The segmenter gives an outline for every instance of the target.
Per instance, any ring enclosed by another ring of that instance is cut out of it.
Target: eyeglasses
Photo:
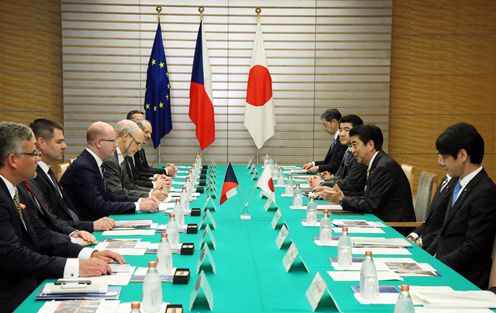
[[[110,142],[114,144],[116,143],[116,139],[98,139],[101,141]]]
[[[33,157],[40,157],[42,156],[41,152],[37,151],[39,150],[34,150],[34,151],[30,153],[26,152],[23,152],[19,154],[26,155]]]
[[[142,142],[140,142],[135,139],[134,136],[133,136],[129,133],[128,132],[129,135],[135,143],[139,146],[140,146],[144,143]]]

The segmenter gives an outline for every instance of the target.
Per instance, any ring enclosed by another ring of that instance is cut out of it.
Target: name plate
[[[253,160],[255,159],[250,159],[247,164],[247,168],[250,169],[253,163]]]
[[[200,223],[199,228],[202,229],[208,225],[210,225],[212,229],[216,229],[216,224],[215,220],[209,210],[207,210],[204,215]]]
[[[201,250],[199,259],[196,266],[196,273],[199,273],[201,269],[205,270],[210,269],[215,275],[216,271],[216,266],[213,258],[208,247],[208,245],[204,245],[202,249]],[[205,261],[207,260],[208,262]]]
[[[254,170],[251,176],[252,180],[256,180],[256,176],[258,173],[257,169],[254,169]]]
[[[303,261],[303,259],[299,256],[299,252],[294,242],[292,242],[286,254],[283,258],[282,262],[285,269],[288,272],[295,263],[295,260],[298,259],[302,262],[301,263],[306,271],[308,272],[308,269]]]
[[[192,291],[190,298],[190,301],[189,310],[192,311],[201,290],[208,304],[210,310],[213,310],[213,293],[211,288],[203,271],[202,271],[199,276]]]
[[[202,248],[204,244],[210,245],[209,246],[210,248],[215,249],[216,249],[216,241],[212,232],[209,225],[207,225],[202,235],[200,242],[200,248]]]
[[[289,231],[286,225],[287,224],[283,224],[277,237],[276,238],[276,245],[280,250],[284,243],[289,233]]]
[[[276,229],[280,219],[282,217],[282,213],[281,213],[280,209],[277,209],[273,218],[271,222],[271,225],[274,230]]]
[[[209,194],[208,194],[203,206],[202,211],[208,211],[212,210],[213,211],[217,211],[217,208],[215,203],[213,200],[213,196]]]
[[[264,210],[267,211],[270,209],[272,203],[274,203],[275,205],[274,197],[268,197],[264,205]]]
[[[330,295],[326,284],[319,273],[317,272],[315,276],[305,294],[307,300],[311,307],[312,311],[316,310],[321,300],[326,292]]]

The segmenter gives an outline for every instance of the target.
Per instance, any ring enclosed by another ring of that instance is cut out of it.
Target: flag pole
[[[156,6],[157,16],[157,20],[158,24],[160,24],[160,20],[161,16],[162,6],[158,5]],[[159,144],[156,150],[157,150],[157,165],[160,165],[161,163],[161,157],[160,148],[160,144]]]
[[[238,186],[239,192],[243,202],[243,210],[240,216],[240,219],[245,220],[251,220],[251,215],[248,209],[248,204],[249,204],[245,199],[244,197],[240,186]],[[253,196],[253,191],[252,194]],[[251,195],[250,198],[251,200]],[[255,187],[256,189],[256,186]]]
[[[204,8],[205,7],[201,6],[197,8],[199,9],[198,10],[200,14],[200,21],[203,21],[203,16]],[[200,146],[200,156],[203,160],[203,149],[201,149],[201,144]]]
[[[260,16],[262,9],[259,7],[258,6],[255,10],[257,17],[256,15],[257,23],[258,24],[260,22],[261,16]],[[257,165],[259,165],[259,153],[260,151],[257,146],[256,153]]]

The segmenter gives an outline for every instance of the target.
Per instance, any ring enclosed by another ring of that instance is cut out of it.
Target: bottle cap
[[[366,251],[365,254],[367,256],[372,256],[372,251]]]
[[[325,214],[329,214],[329,210],[328,209],[324,209],[326,210],[323,210],[324,215]]]
[[[175,218],[175,214],[173,213],[171,213],[170,216],[170,218]]]
[[[348,232],[348,227],[342,227],[342,232]]]
[[[403,284],[400,286],[400,290],[403,291],[409,291],[409,285]]]
[[[156,261],[149,261],[148,264],[149,267],[156,267],[157,263]]]
[[[180,198],[177,198],[176,201],[176,203],[179,203],[180,202]]]
[[[167,236],[168,236],[166,232],[164,232],[161,234],[161,238],[167,238]]]
[[[131,302],[131,309],[140,309],[140,304],[141,306],[140,302]]]

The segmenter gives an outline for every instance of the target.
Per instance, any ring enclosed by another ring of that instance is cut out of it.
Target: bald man
[[[60,182],[73,204],[80,218],[88,220],[96,220],[102,217],[114,214],[132,214],[138,211],[147,212],[154,212],[158,211],[159,202],[155,197],[145,198],[140,198],[133,196],[118,195],[111,192],[106,183],[105,178],[105,169],[102,165],[105,160],[114,157],[117,145],[116,133],[113,127],[109,124],[99,121],[90,125],[87,131],[87,147],[73,163],[68,168],[62,177]]]
[[[167,196],[167,188],[148,188],[139,186],[132,181],[128,172],[128,167],[125,160],[126,157],[132,157],[136,152],[140,150],[144,140],[144,133],[135,122],[128,120],[121,120],[116,125],[115,129],[117,136],[117,146],[115,150],[114,157],[104,160],[103,165],[105,169],[105,177],[108,187],[113,194],[121,195],[143,197],[154,196],[159,200],[165,200]]]

